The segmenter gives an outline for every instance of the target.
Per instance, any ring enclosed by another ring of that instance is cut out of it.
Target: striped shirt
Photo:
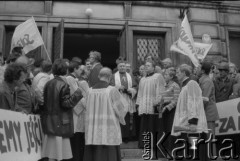
[[[166,84],[165,88],[165,92],[164,90],[162,97],[163,95],[163,98],[164,104],[168,104],[165,106],[170,112],[174,107],[175,109],[178,100],[179,92],[180,94],[180,89],[179,85],[175,82],[174,81],[170,81],[170,82]]]

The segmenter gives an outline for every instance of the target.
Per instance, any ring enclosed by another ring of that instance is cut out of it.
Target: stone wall
[[[214,59],[229,58],[230,51],[229,48],[229,32],[240,32],[240,4],[236,2],[180,2],[161,2],[153,1],[125,2],[121,1],[115,2],[85,2],[37,1],[17,1],[13,2],[9,1],[0,1],[0,51],[4,50],[4,33],[7,26],[15,26],[32,16],[34,16],[37,23],[42,29],[42,35],[48,51],[51,55],[53,28],[57,26],[61,18],[64,17],[66,28],[89,28],[112,29],[121,31],[126,21],[128,21],[129,29],[127,35],[127,42],[129,42],[127,48],[128,54],[128,58],[132,63],[134,58],[133,45],[133,37],[135,32],[139,31],[148,33],[163,34],[165,35],[165,57],[171,57],[174,61],[176,65],[187,60],[182,55],[178,55],[169,51],[171,44],[178,39],[179,30],[181,22],[179,16],[180,12],[180,8],[188,8],[188,16],[194,40],[201,42],[201,38],[204,33],[211,35],[213,46],[210,51],[208,57]],[[93,12],[90,16],[87,16],[85,12],[87,8],[91,8]],[[42,50],[42,55],[44,55],[45,50]]]

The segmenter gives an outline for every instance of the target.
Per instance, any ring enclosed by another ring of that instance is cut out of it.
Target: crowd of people
[[[5,62],[0,68],[0,108],[20,112],[27,114],[39,114],[41,117],[44,135],[42,148],[42,157],[51,160],[62,160],[71,159],[75,161],[96,161],[100,160],[105,161],[121,161],[120,143],[132,141],[137,139],[139,148],[144,148],[143,133],[148,132],[152,132],[154,142],[161,136],[162,132],[171,133],[171,137],[165,143],[168,150],[173,149],[175,140],[179,137],[187,139],[187,134],[178,129],[183,129],[190,132],[199,133],[201,138],[206,138],[206,133],[210,133],[215,134],[215,121],[219,119],[216,103],[230,99],[240,97],[240,75],[236,66],[222,59],[217,65],[207,61],[201,62],[201,66],[194,68],[187,64],[182,64],[178,67],[174,67],[171,59],[167,58],[161,61],[156,59],[150,55],[147,55],[144,64],[141,64],[138,69],[133,70],[130,63],[126,61],[123,57],[119,57],[116,61],[117,66],[113,71],[107,67],[103,67],[101,63],[101,53],[96,51],[91,51],[88,58],[84,63],[80,57],[74,57],[70,60],[66,59],[57,59],[52,63],[47,60],[35,60],[24,55],[21,47],[15,47]],[[154,158],[159,157],[158,154],[154,154]],[[201,159],[206,161],[206,157]]]

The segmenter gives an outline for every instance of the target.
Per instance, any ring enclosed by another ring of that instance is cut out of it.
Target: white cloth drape
[[[140,80],[137,98],[136,104],[140,105],[139,106],[139,115],[144,114],[154,114],[154,107],[153,109],[154,102],[159,101],[160,103],[162,96],[163,91],[164,93],[165,87],[165,81],[163,77],[160,73],[156,73],[153,75],[148,77],[144,77]]]
[[[204,132],[208,132],[207,122],[203,104],[202,92],[201,89],[196,81],[190,80],[187,85],[183,87],[180,93],[175,113],[175,115],[171,134],[177,136],[181,134],[181,132],[176,132],[174,131],[174,127],[188,127],[189,125],[188,120],[193,119],[191,118],[196,118],[198,119],[197,128],[197,132],[199,133]]]
[[[91,89],[90,87],[89,93],[87,97],[86,116],[85,129],[85,141],[86,145],[120,145],[122,142],[120,123],[125,125],[125,121],[124,118],[126,114],[127,110],[127,103],[125,99],[124,100],[119,91],[115,87],[109,86],[110,87],[99,89]]]

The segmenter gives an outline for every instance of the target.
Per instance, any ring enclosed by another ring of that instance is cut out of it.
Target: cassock
[[[124,125],[125,123],[124,118],[127,112],[127,103],[120,93],[117,88],[111,86],[106,82],[100,81],[96,85],[89,89],[89,92],[87,96],[86,103],[86,111],[85,134],[85,141],[86,147],[85,145],[84,161],[120,161],[121,159],[120,145],[122,142],[120,123]]]
[[[193,136],[199,138],[197,139],[202,139],[207,140],[207,136],[208,130],[206,117],[203,104],[202,92],[200,87],[196,81],[192,80],[191,80],[184,86],[183,86],[179,96],[176,108],[173,125],[171,135],[175,136],[179,139],[183,139],[188,143],[189,136]],[[197,160],[206,161],[208,160],[207,153],[207,144],[199,144],[198,149],[195,151],[196,153]],[[192,124],[196,125],[197,131],[193,133],[188,130],[188,128],[190,124]],[[187,152],[187,155],[193,155],[193,150],[188,149],[191,145],[187,144],[190,146],[185,146],[185,152]],[[183,155],[183,149],[179,151],[176,155],[178,157]],[[182,146],[183,143],[178,143],[180,144],[175,144],[175,148]],[[192,158],[183,158],[183,160],[192,160]]]
[[[124,86],[124,90],[120,90],[121,95],[125,98],[128,104],[127,109],[127,114],[125,118],[126,124],[127,125],[121,125],[121,129],[123,141],[125,141],[125,139],[127,139],[126,142],[127,141],[136,135],[136,130],[134,125],[135,125],[134,115],[133,115],[136,111],[135,102],[135,98],[134,98],[137,92],[136,88],[137,86],[136,82],[135,81],[130,74],[126,72],[122,73],[121,74],[118,70],[113,76],[111,83],[111,85],[115,86],[118,90],[121,86]]]
[[[98,75],[101,69],[102,69],[102,65],[100,63],[96,63],[95,66],[94,64],[90,72],[88,79],[89,87],[93,87],[95,84],[99,82],[99,80]]]
[[[78,80],[75,75],[71,74],[70,75],[66,77],[70,90],[70,92],[71,96],[78,88],[82,91],[83,97],[77,104],[74,108],[73,111],[74,131],[74,136],[70,138],[71,145],[73,156],[73,161],[82,161],[83,159],[85,142],[84,133],[85,130],[84,126],[86,109],[86,95],[88,91],[89,87],[87,82],[83,80],[81,81]]]
[[[158,117],[158,115],[154,114],[154,103],[160,101],[162,97],[162,93],[164,92],[165,82],[164,78],[163,77],[160,73],[151,73],[141,79],[139,85],[137,98],[136,103],[139,107],[138,108],[138,114],[139,114],[141,118],[139,140],[139,147],[143,149],[144,144],[143,143],[143,134],[146,132],[151,132],[153,135],[153,143],[156,143],[156,140],[157,132],[159,128],[160,124],[160,120]]]

